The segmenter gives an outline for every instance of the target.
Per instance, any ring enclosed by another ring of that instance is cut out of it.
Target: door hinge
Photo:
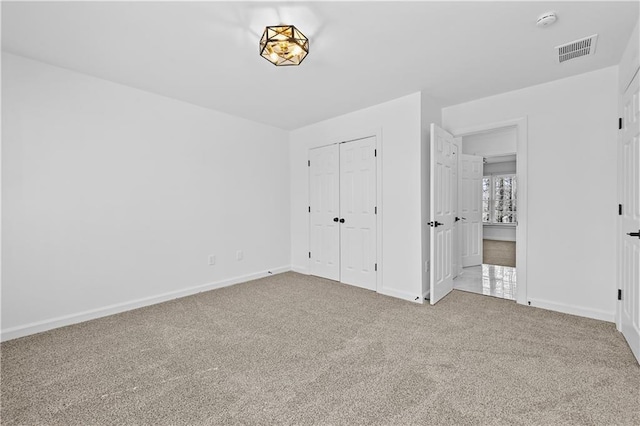
[[[311,258],[311,252],[308,253],[309,258]]]
[[[377,206],[375,206],[374,209],[374,214],[377,214]]]
[[[618,126],[620,127],[618,127],[620,131],[623,127],[623,118],[620,117],[619,119]]]
[[[308,160],[308,167],[310,167],[310,160]]]
[[[619,204],[618,207],[618,214],[621,215],[623,214],[623,208],[622,204]]]
[[[622,289],[618,289],[618,300],[622,300]]]
[[[374,157],[377,157],[377,149],[374,149]]]
[[[377,262],[374,266],[374,270],[377,271]]]
[[[309,214],[311,212],[311,208],[309,205],[308,210]]]

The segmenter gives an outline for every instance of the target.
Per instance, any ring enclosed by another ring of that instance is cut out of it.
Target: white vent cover
[[[583,56],[594,55],[598,36],[599,35],[595,34],[594,35],[581,39],[561,45],[556,47],[558,54],[559,63],[560,63]]]

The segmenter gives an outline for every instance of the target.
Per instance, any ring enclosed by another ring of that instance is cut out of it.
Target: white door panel
[[[619,288],[622,292],[622,299],[618,304],[618,316],[620,324],[620,329],[630,346],[636,358],[640,363],[640,237],[627,234],[632,233],[640,233],[640,102],[639,77],[637,73],[622,99],[623,115],[623,128],[620,132],[619,147],[619,180],[621,184],[621,192],[622,214],[620,221],[621,232],[619,236]]]
[[[345,283],[376,291],[376,178],[375,137],[340,144],[340,214],[341,237],[340,280]]]
[[[460,160],[461,167],[460,176],[461,195],[459,201],[460,216],[464,218],[461,228],[462,238],[461,262],[463,267],[473,266],[482,264],[483,249],[482,240],[482,189],[483,167],[483,158],[480,156],[462,154]]]
[[[339,222],[333,219],[339,218],[339,152],[337,144],[324,147],[311,149],[309,153],[310,169],[310,270],[310,274],[338,281],[340,277],[340,233]]]
[[[436,125],[431,123],[431,168],[430,191],[431,218],[430,225],[431,254],[430,291],[430,304],[435,304],[450,292],[453,287],[453,273],[452,269],[454,209],[453,202],[453,188],[454,182],[453,177],[456,160],[454,152],[454,137]]]

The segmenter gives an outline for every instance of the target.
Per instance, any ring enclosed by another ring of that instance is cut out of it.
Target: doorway
[[[516,234],[517,218],[518,196],[517,167],[516,153],[512,154],[485,156],[484,161],[482,184],[482,212],[483,250],[482,263],[492,265],[514,268],[516,267],[516,254],[517,238]]]
[[[309,211],[310,217],[310,249],[309,254],[311,274],[375,291],[377,287],[377,161],[376,136],[362,139],[310,149],[309,153],[310,193]]]
[[[454,131],[455,135],[461,138],[461,148],[459,182],[459,218],[457,222],[459,266],[453,288],[517,301],[523,305],[526,301],[526,118],[495,123]]]

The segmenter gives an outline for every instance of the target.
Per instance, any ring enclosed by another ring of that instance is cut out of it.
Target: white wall
[[[487,132],[479,133],[462,137],[462,152],[465,154],[478,155],[486,157],[495,155],[516,153],[517,149],[517,136],[515,127],[508,127]]]
[[[316,147],[377,134],[382,137],[378,144],[382,165],[378,172],[382,174],[382,199],[378,203],[378,211],[383,220],[381,233],[383,248],[379,269],[382,273],[382,288],[378,292],[410,300],[421,299],[422,290],[421,259],[421,127],[421,101],[420,92],[388,102],[291,131],[290,138],[291,185],[291,230],[292,268],[303,273],[309,273],[309,220],[308,216],[309,194],[308,170],[307,163],[309,149]]]
[[[531,305],[610,321],[614,319],[616,293],[615,287],[616,160],[618,67],[610,67],[604,69],[532,87],[449,107],[443,109],[443,126],[452,131],[488,123],[493,123],[526,116],[528,120],[528,175],[527,298]],[[559,208],[559,214],[554,213],[554,208]]]
[[[516,173],[517,169],[516,161],[506,161],[508,162],[485,163],[483,167],[483,172],[484,176],[492,175],[497,174],[503,174]]]
[[[487,240],[508,241],[516,242],[516,230],[515,226],[507,225],[483,225],[483,239]]]
[[[619,65],[619,93],[623,94],[631,80],[640,66],[640,19],[636,24],[636,25],[628,41]]]
[[[2,332],[5,339],[237,281],[288,268],[290,260],[288,133],[284,131],[13,55],[2,54],[2,161],[3,246],[2,261]],[[217,255],[217,265],[208,267],[208,254]],[[236,250],[244,250],[244,260],[236,261]]]

